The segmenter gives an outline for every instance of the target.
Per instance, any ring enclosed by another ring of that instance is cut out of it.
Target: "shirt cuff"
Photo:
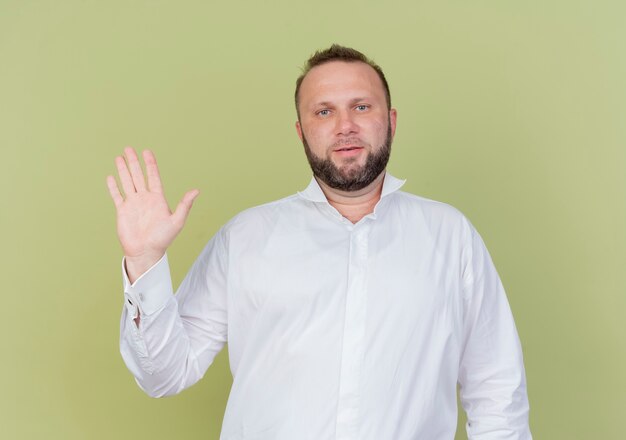
[[[126,271],[125,260],[125,256],[122,260],[122,271],[125,301],[125,306],[133,319],[140,315],[148,316],[158,311],[164,307],[173,294],[172,284],[167,256],[165,253],[162,258],[131,284]]]

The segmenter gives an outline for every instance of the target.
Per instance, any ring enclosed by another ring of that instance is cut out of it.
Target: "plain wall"
[[[621,1],[292,1],[0,1],[0,104],[2,279],[0,391],[0,433],[6,439],[217,439],[231,381],[225,350],[200,383],[176,397],[153,401],[139,390],[118,354],[119,318],[123,302],[120,271],[121,251],[116,238],[114,209],[104,179],[115,171],[113,159],[127,145],[155,150],[171,206],[190,188],[201,189],[185,230],[168,252],[176,285],[217,228],[242,209],[291,194],[305,187],[311,175],[294,128],[293,88],[300,66],[313,51],[336,42],[362,50],[384,67],[399,116],[389,171],[406,180],[405,190],[454,205],[469,217],[485,240],[503,280],[523,344],[531,407],[531,427],[536,439],[624,439],[623,418],[626,414],[626,322],[625,318],[626,181],[626,8]],[[459,439],[465,438],[461,417]]]

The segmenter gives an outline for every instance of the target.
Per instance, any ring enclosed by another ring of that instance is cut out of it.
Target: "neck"
[[[385,172],[383,171],[375,180],[366,187],[357,191],[342,191],[330,187],[322,181],[316,178],[330,205],[334,207],[341,215],[349,220],[353,223],[357,223],[365,216],[372,213],[381,196]]]

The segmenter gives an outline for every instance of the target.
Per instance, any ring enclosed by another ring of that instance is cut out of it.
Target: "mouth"
[[[348,152],[357,150],[361,150],[364,148],[359,146],[355,146],[347,145],[349,146],[344,146],[334,149],[335,152]]]
[[[355,145],[342,145],[342,146],[333,150],[334,153],[340,155],[338,156],[347,157],[355,156],[358,154],[363,150],[363,147],[358,147]]]

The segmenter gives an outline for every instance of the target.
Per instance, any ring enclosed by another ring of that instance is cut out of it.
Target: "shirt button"
[[[144,301],[144,298],[143,293],[139,293],[139,296],[138,294],[140,301]]]

